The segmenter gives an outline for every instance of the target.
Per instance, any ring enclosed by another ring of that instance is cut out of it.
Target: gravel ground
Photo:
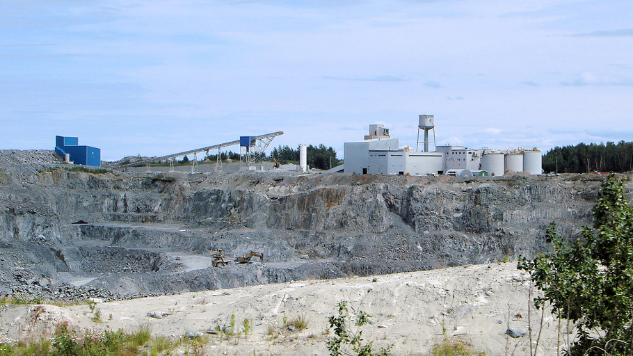
[[[543,330],[538,345],[538,355],[550,355],[556,352],[558,323],[550,314],[528,309],[529,279],[511,263],[449,268],[430,271],[328,280],[315,280],[182,294],[178,295],[99,303],[92,312],[87,305],[63,307],[5,306],[0,316],[0,341],[13,341],[34,336],[29,332],[50,333],[59,322],[67,322],[78,330],[112,330],[121,329],[132,332],[143,326],[149,326],[153,335],[177,337],[188,335],[206,335],[210,338],[203,353],[210,355],[328,355],[327,343],[333,333],[328,333],[327,317],[335,315],[338,301],[348,301],[352,314],[361,310],[372,315],[372,323],[362,328],[365,341],[373,340],[375,349],[392,345],[393,355],[426,354],[434,344],[446,338],[464,340],[488,355],[529,355],[530,335],[514,338],[505,334],[510,327],[519,332],[527,332],[532,324],[532,347],[536,348],[537,332]],[[234,314],[236,332],[242,331],[241,336],[227,340],[216,333],[216,327],[228,326]],[[307,328],[299,331],[288,324],[299,316],[307,320]],[[252,327],[247,338],[243,333],[243,320],[250,320]],[[92,320],[97,309],[102,317],[98,323]],[[563,342],[571,336],[565,333]]]

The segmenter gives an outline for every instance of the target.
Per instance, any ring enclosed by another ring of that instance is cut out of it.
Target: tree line
[[[309,145],[306,147],[307,151],[307,163],[309,167],[320,169],[329,169],[338,166],[340,161],[336,158],[336,151],[331,147],[327,147],[322,144],[317,146]],[[286,145],[287,146],[279,146],[273,149],[269,155],[270,160],[275,160],[281,164],[294,163],[299,163],[299,156],[300,152],[298,147],[294,149]]]
[[[309,167],[320,169],[329,169],[338,166],[342,162],[337,159],[336,151],[331,147],[321,144],[317,146],[309,145],[306,147],[307,153],[307,163]],[[275,160],[281,164],[286,164],[291,163],[298,164],[300,159],[300,152],[299,145],[295,150],[287,145],[277,147],[272,150],[269,156],[262,154],[256,158],[259,160]],[[228,151],[220,153],[220,158],[223,162],[228,159],[235,160],[240,160],[240,153]],[[209,154],[204,159],[213,162],[219,157],[215,154]],[[185,156],[177,162],[183,164],[189,162],[189,158]]]
[[[633,142],[619,141],[618,144],[611,142],[596,144],[593,143],[588,145],[583,143],[573,146],[556,147],[547,152],[543,157],[543,168],[545,172],[570,173],[585,173],[594,171],[605,172],[624,172],[633,171]]]

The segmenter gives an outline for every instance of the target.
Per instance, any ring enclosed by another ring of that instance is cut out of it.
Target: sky
[[[633,139],[633,0],[254,0],[250,1],[124,0],[0,0],[0,149],[54,149],[55,135],[78,136],[80,144],[100,147],[103,160],[116,160],[129,155],[160,156],[236,140],[241,136],[284,131],[270,146],[307,144],[332,146],[342,159],[344,142],[362,140],[370,124],[384,124],[402,145],[416,147],[418,114],[435,114],[437,144],[463,145],[472,148],[510,149],[520,147],[546,150],[559,146]]]

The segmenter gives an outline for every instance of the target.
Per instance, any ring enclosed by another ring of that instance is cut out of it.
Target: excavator
[[[219,250],[210,250],[209,252],[213,258],[212,264],[214,268],[215,267],[223,266],[227,265],[230,261],[226,261],[224,258],[224,254],[222,249],[217,249]]]
[[[259,253],[252,251],[250,251],[246,256],[236,257],[235,262],[242,264],[251,263],[250,261],[252,257],[259,257],[262,264],[263,266],[264,262],[264,257],[263,253]]]
[[[210,250],[209,252],[213,259],[212,264],[213,267],[217,267],[224,266],[230,263],[232,261],[224,259],[224,252],[221,248],[217,250]],[[243,264],[251,263],[252,257],[259,257],[263,266],[264,263],[264,257],[263,253],[258,253],[254,251],[250,251],[247,255],[243,256],[236,257],[235,260],[236,263]]]

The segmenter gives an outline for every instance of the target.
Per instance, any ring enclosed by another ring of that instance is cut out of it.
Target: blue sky
[[[326,143],[343,155],[343,142],[363,139],[369,124],[385,124],[403,145],[416,146],[418,114],[435,114],[437,143],[496,148],[537,147],[545,151],[553,147],[584,142],[633,141],[633,2],[629,0],[442,0],[371,0],[151,1],[1,0],[0,28],[0,149],[53,149],[55,135],[79,136],[80,143],[102,148],[102,159],[113,160],[130,155],[163,155],[238,139],[240,135],[256,135],[282,130],[287,134],[274,140],[271,146]]]

